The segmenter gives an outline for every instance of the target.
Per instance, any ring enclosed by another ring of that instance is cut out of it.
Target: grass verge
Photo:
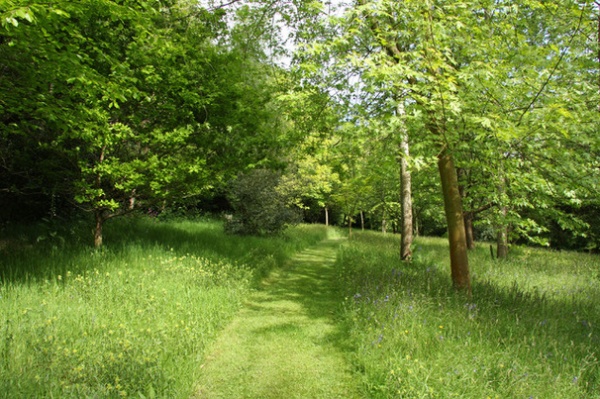
[[[416,242],[415,257],[413,263],[400,263],[397,256],[399,243],[397,238],[376,233],[358,233],[337,253],[337,291],[345,298],[342,315],[350,344],[354,349],[354,368],[365,377],[364,396],[371,398],[596,398],[600,397],[600,365],[598,360],[600,344],[600,279],[600,259],[596,256],[515,247],[509,261],[491,261],[487,246],[482,246],[469,255],[473,278],[473,297],[469,299],[451,289],[446,241],[441,239],[419,238]]]

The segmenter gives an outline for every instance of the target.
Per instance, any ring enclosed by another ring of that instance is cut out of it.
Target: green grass
[[[84,244],[90,236],[85,227],[77,226],[25,229],[4,238],[0,269],[0,397],[12,398],[27,397],[88,397],[187,398],[192,394],[207,347],[238,310],[252,287],[273,269],[284,265],[294,253],[323,239],[327,231],[319,226],[300,226],[277,238],[232,237],[223,234],[220,224],[213,222],[158,222],[147,219],[124,219],[107,222],[105,248],[97,251]]]
[[[200,378],[196,398],[219,398],[278,399],[282,398],[341,399],[360,398],[358,386],[345,356],[344,338],[339,327],[334,321],[334,310],[338,303],[331,286],[336,247],[340,244],[334,240],[328,240],[299,253],[287,267],[274,273],[264,282],[262,289],[250,295],[243,309],[213,346]]]
[[[89,225],[14,227],[0,239],[0,397],[190,398],[246,397],[485,398],[600,398],[600,258],[592,255],[517,247],[508,261],[491,261],[487,244],[469,254],[474,292],[471,299],[451,289],[446,241],[441,239],[418,238],[412,263],[398,262],[398,237],[359,231],[346,243],[320,243],[328,232],[321,226],[299,226],[276,238],[232,237],[224,235],[219,223],[208,221],[158,221],[150,219],[111,220],[106,227],[106,246],[100,251],[89,247]]]
[[[470,300],[452,289],[450,283],[447,244],[443,239],[419,238],[416,243],[415,260],[410,264],[397,261],[398,238],[374,233],[356,233],[353,240],[344,246],[337,256],[337,289],[344,302],[341,316],[353,351],[353,363],[356,371],[364,376],[363,396],[371,398],[600,398],[600,368],[598,360],[600,344],[600,278],[600,259],[596,256],[516,247],[508,261],[491,261],[488,246],[482,245],[469,256],[473,280],[473,296]]]

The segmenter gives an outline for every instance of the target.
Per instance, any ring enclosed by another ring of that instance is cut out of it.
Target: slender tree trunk
[[[329,226],[329,218],[328,207],[326,206],[324,207],[325,215],[325,222],[326,226]]]
[[[506,217],[508,212],[507,207],[505,201],[506,192],[505,188],[506,184],[506,180],[501,167],[499,171],[500,177],[500,181],[498,185],[498,192],[500,200],[500,223],[498,224],[497,237],[497,259],[505,259],[508,255],[508,229],[506,221]]]
[[[468,250],[471,250],[475,248],[475,244],[473,228],[473,219],[474,217],[473,212],[465,212],[464,215],[464,221],[466,237],[467,247]]]
[[[136,197],[136,189],[133,189],[131,193],[131,195],[129,199],[129,206],[128,204],[129,210],[133,210],[135,207]]]
[[[103,225],[106,219],[104,216],[104,212],[101,210],[96,210],[95,213],[95,221],[96,221],[94,233],[94,244],[95,248],[99,248],[102,246],[103,240]]]
[[[94,244],[95,248],[99,248],[102,246],[103,236],[103,226],[105,219],[104,211],[100,209],[96,209],[94,212],[95,217]],[[96,188],[100,189],[102,182],[102,177],[99,171],[96,177]],[[105,155],[106,146],[103,146],[100,153],[99,158],[99,164],[103,163]]]
[[[417,238],[418,237],[420,236],[420,225],[418,216],[415,217],[414,215],[416,214],[415,210],[413,208],[413,214],[414,230],[414,234]]]
[[[473,230],[473,225],[474,211],[465,211],[463,216],[464,220],[467,248],[469,250],[475,249],[475,244]],[[467,196],[466,186],[468,179],[468,171],[463,168],[457,168],[457,177],[459,181],[459,191],[461,198],[461,200],[464,204],[464,200]],[[461,181],[463,182],[461,185]]]
[[[507,236],[508,236],[507,232],[507,228],[504,226],[498,230],[497,235],[497,259],[503,259],[507,258],[508,254],[508,243]]]
[[[409,156],[409,148],[408,135],[404,134],[402,138],[400,150],[401,150],[400,158],[401,174],[401,212],[402,216],[400,256],[402,260],[408,260],[412,258],[413,227],[412,200],[411,175],[408,165],[407,157]]]
[[[400,256],[401,260],[408,260],[412,258],[413,226],[412,201],[412,193],[411,174],[408,167],[409,147],[409,140],[407,132],[403,124],[401,126],[401,136],[399,160],[401,173],[400,177],[401,193],[400,204],[401,202],[401,235]],[[397,107],[397,116],[402,119],[405,114],[404,104],[403,99],[399,99]]]
[[[352,235],[352,218],[351,216],[347,216],[348,224],[349,237],[353,236]]]
[[[464,223],[461,199],[458,187],[458,180],[452,157],[445,148],[438,156],[438,165],[441,181],[444,200],[445,211],[448,227],[452,281],[456,289],[471,291],[465,228]]]
[[[361,231],[364,231],[364,213],[361,209],[360,213],[361,223]]]
[[[507,258],[508,254],[508,229],[507,224],[503,222],[499,227],[497,233],[497,259],[503,259]],[[505,219],[507,213],[507,209],[505,205],[501,209],[502,218]]]

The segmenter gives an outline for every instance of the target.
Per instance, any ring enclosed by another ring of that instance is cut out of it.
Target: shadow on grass
[[[322,337],[320,344],[326,343],[342,350],[348,349],[346,343],[346,335],[337,323],[337,314],[340,304],[340,299],[333,282],[335,274],[334,269],[336,254],[340,241],[332,240],[326,240],[317,246],[303,251],[295,256],[289,266],[282,270],[280,275],[271,280],[267,279],[261,288],[263,294],[247,307],[254,311],[269,314],[275,317],[281,316],[290,311],[288,307],[281,308],[273,304],[284,303],[299,305],[297,311],[307,316],[312,322],[320,320],[331,327]],[[268,332],[279,330],[292,332],[297,331],[283,318],[282,323],[261,331]]]
[[[162,222],[156,219],[133,217],[124,217],[107,221],[104,231],[104,246],[100,249],[94,249],[91,245],[91,224],[84,221],[77,221],[68,226],[54,225],[37,225],[19,230],[3,240],[11,244],[0,248],[0,280],[5,283],[17,284],[53,278],[69,271],[74,274],[96,269],[102,270],[109,263],[118,263],[119,258],[127,261],[128,256],[140,256],[146,253],[164,253],[179,256],[190,255],[246,264],[254,269],[257,280],[263,277],[274,268],[283,265],[295,251],[317,242],[327,236],[324,229],[305,229],[297,234],[293,231],[274,237],[229,236],[223,232],[222,223],[214,220],[196,221],[172,221]]]
[[[346,273],[352,275],[339,284],[348,291],[353,290],[358,293],[354,300],[354,309],[360,309],[361,316],[378,320],[374,328],[386,321],[392,323],[391,316],[414,311],[412,305],[416,303],[424,306],[428,310],[422,316],[434,323],[436,319],[454,322],[456,326],[452,334],[445,335],[444,340],[478,342],[474,345],[486,346],[497,352],[512,348],[520,348],[538,363],[551,364],[560,369],[565,362],[573,366],[571,372],[583,371],[581,375],[562,376],[585,385],[583,389],[592,395],[600,391],[600,366],[598,350],[600,346],[600,283],[591,281],[583,289],[557,293],[544,286],[533,289],[528,289],[520,285],[517,276],[527,274],[528,270],[519,264],[510,265],[507,261],[494,263],[494,267],[501,268],[513,267],[519,274],[514,275],[516,284],[503,286],[491,280],[475,278],[473,282],[473,294],[472,299],[452,289],[447,265],[443,259],[447,256],[447,247],[439,242],[421,241],[419,252],[433,255],[419,257],[412,263],[400,263],[388,253],[382,255],[376,254],[380,248],[382,254],[389,242],[377,243],[375,236],[360,240],[358,248],[347,254]],[[482,248],[479,254],[471,255],[475,259],[483,259],[486,249]],[[548,265],[550,275],[556,271]]]

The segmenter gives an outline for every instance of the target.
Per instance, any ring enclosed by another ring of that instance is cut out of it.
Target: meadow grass
[[[509,260],[491,260],[488,245],[481,245],[469,255],[473,282],[473,296],[469,298],[451,288],[447,243],[444,239],[420,238],[416,239],[414,260],[410,263],[398,261],[399,242],[397,237],[370,232],[358,233],[338,251],[336,285],[343,304],[340,316],[345,328],[355,370],[364,377],[363,395],[372,398],[600,398],[600,365],[598,359],[600,348],[600,257],[591,255],[526,248],[513,248]]]
[[[327,230],[318,226],[297,226],[278,238],[226,237],[219,222],[205,221],[181,221],[159,222],[153,219],[128,219],[107,222],[105,247],[97,251],[83,243],[92,238],[86,226],[75,225],[13,230],[12,236],[2,238],[6,242],[0,258],[0,397],[12,398],[29,397],[88,397],[187,398],[192,394],[205,353],[205,348],[231,319],[252,287],[271,270],[282,266],[298,251],[323,239]]]

